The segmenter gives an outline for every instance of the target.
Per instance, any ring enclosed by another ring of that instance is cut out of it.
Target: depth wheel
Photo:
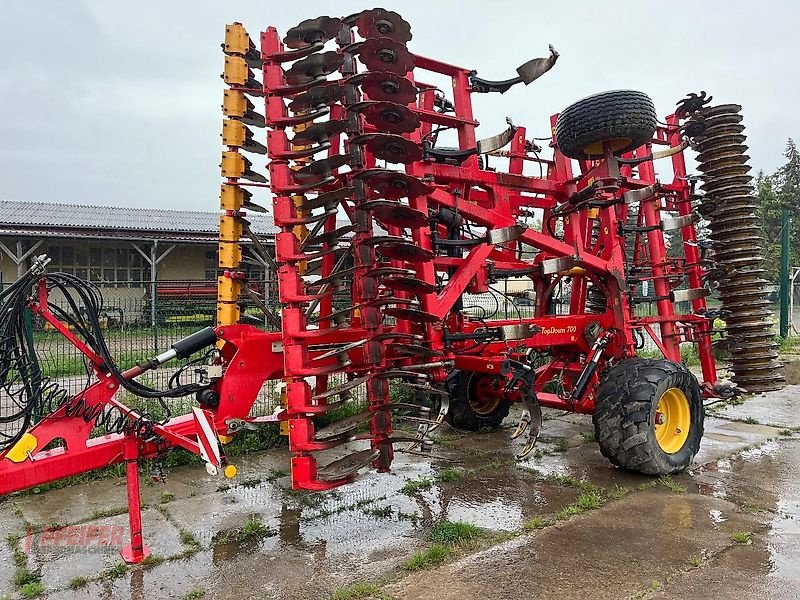
[[[455,428],[471,431],[498,428],[509,412],[511,403],[507,398],[504,391],[505,381],[502,377],[483,373],[459,371],[452,374],[448,382],[448,386],[451,396],[450,408],[445,420]]]
[[[617,466],[652,475],[665,475],[682,471],[689,467],[699,448],[704,428],[704,410],[700,388],[696,379],[684,365],[665,360],[633,358],[621,362],[609,371],[599,387],[593,419],[595,434],[602,454]]]
[[[644,93],[631,90],[613,90],[586,97],[567,107],[558,117],[555,134],[557,147],[567,157],[577,159],[600,158],[604,153],[604,143],[608,143],[615,154],[624,153],[639,147],[651,140],[657,128],[657,116],[652,100]]]

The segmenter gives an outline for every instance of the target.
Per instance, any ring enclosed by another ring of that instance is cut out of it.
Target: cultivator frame
[[[733,389],[718,382],[711,340],[718,312],[707,308],[709,261],[696,229],[698,196],[683,155],[693,137],[702,133],[704,100],[687,99],[640,143],[621,150],[618,138],[603,140],[586,156],[573,161],[558,147],[559,114],[550,117],[552,158],[545,158],[525,127],[512,125],[493,137],[477,140],[472,94],[502,92],[519,83],[529,84],[553,67],[558,53],[524,64],[514,79],[493,82],[478,77],[474,70],[409,53],[410,27],[396,12],[375,9],[340,19],[325,17],[305,21],[281,36],[273,26],[262,32],[258,48],[238,22],[227,26],[222,171],[218,326],[177,351],[124,373],[132,379],[167,359],[214,344],[194,413],[151,425],[145,436],[134,426],[90,440],[92,425],[86,418],[53,413],[0,454],[1,495],[124,460],[127,464],[132,542],[125,559],[137,563],[147,554],[141,538],[137,461],[177,445],[203,457],[212,472],[228,466],[223,445],[246,428],[279,422],[292,452],[292,484],[295,489],[326,490],[349,482],[365,467],[388,471],[395,452],[427,453],[453,402],[467,402],[453,377],[470,373],[483,395],[523,402],[523,416],[515,436],[529,432],[521,457],[532,451],[541,423],[540,405],[592,415],[603,373],[635,356],[644,336],[650,337],[668,362],[681,362],[681,344],[697,343],[704,396],[730,395]],[[48,310],[47,285],[41,280],[30,306],[89,357],[98,380],[80,395],[89,406],[111,407],[133,424],[146,418],[113,399],[118,384],[100,357]],[[529,277],[535,306],[533,316],[475,316],[465,305],[465,294],[493,293],[491,285],[512,277]],[[276,233],[274,257],[250,228],[245,211],[263,211],[246,188],[270,188]],[[241,263],[252,259],[275,269],[279,285],[280,315],[270,311],[267,298],[250,289]],[[240,296],[245,293],[281,331],[266,332],[240,322]],[[250,414],[260,390],[271,381],[281,382],[282,405],[272,416]],[[365,389],[365,408],[317,429],[313,419],[354,403],[356,389]],[[269,179],[255,171],[244,152],[268,155]],[[393,401],[389,384],[411,390],[415,401]],[[556,311],[557,291],[567,282],[571,289],[564,313]],[[457,148],[436,145],[441,130],[454,131]],[[247,125],[267,128],[265,144],[258,143]],[[671,175],[656,177],[655,159],[670,165]],[[264,99],[264,116],[255,111],[254,99]],[[380,161],[402,165],[402,169],[378,167]],[[655,307],[655,314],[640,314],[642,305]],[[67,440],[61,447],[45,449],[56,439]],[[655,295],[640,293],[645,281]],[[337,291],[348,290],[344,307]],[[396,420],[412,427],[395,429]]]

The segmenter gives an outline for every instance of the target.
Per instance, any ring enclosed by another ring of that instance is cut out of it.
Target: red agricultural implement
[[[489,81],[472,70],[410,53],[411,28],[396,12],[374,9],[343,18],[319,17],[292,27],[283,37],[270,26],[255,44],[239,23],[226,27],[223,151],[219,263],[218,326],[199,332],[146,363],[121,371],[108,349],[97,319],[102,300],[90,285],[66,274],[46,274],[46,257],[39,257],[29,273],[2,294],[2,420],[0,493],[4,494],[123,461],[127,463],[131,541],[124,558],[135,563],[147,555],[141,532],[137,461],[176,446],[202,456],[210,472],[234,473],[219,443],[263,423],[279,423],[289,438],[294,489],[325,490],[350,482],[362,469],[390,470],[394,452],[429,453],[435,429],[444,423],[470,430],[499,426],[514,401],[522,403],[519,460],[531,453],[541,426],[541,406],[592,414],[600,451],[616,465],[649,474],[668,474],[689,466],[703,434],[703,398],[777,389],[783,381],[766,300],[739,106],[709,106],[710,97],[691,95],[660,121],[648,95],[620,89],[584,98],[550,119],[545,144],[511,121],[503,132],[479,140],[472,102],[473,94],[504,93],[535,81],[555,65],[558,53],[524,63],[511,80]],[[41,316],[85,354],[95,376],[80,392],[70,392],[44,376],[23,319],[26,307]],[[174,358],[185,358],[206,348],[199,380],[158,391],[136,381],[137,376]],[[192,413],[162,421],[131,409],[116,398],[119,389],[169,405],[170,398],[194,394],[197,404]],[[279,285],[279,315],[249,285],[239,266],[249,257],[274,267]],[[274,250],[251,232],[245,211],[260,210],[247,188],[269,188],[275,225]],[[282,381],[282,406],[273,414],[253,417],[251,409],[261,388],[270,380]],[[261,307],[277,333],[239,324],[241,294]],[[730,355],[732,380],[718,381],[713,348],[719,338]],[[700,381],[681,363],[681,348],[695,345],[703,374]],[[698,150],[701,176],[687,176],[685,150]],[[256,172],[245,153],[267,155],[269,178]],[[636,357],[646,340],[662,353],[661,360]],[[75,310],[58,309],[47,301],[53,291],[67,298]],[[495,309],[475,309],[474,297],[497,298]],[[526,292],[505,292],[508,281],[526,280]],[[716,289],[721,305],[709,308],[705,299]],[[261,143],[249,127],[266,128]],[[400,401],[389,390],[408,390]]]

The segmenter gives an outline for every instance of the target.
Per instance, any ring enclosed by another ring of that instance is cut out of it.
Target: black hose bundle
[[[157,399],[165,415],[163,422],[171,416],[165,399],[185,396],[196,393],[208,386],[192,383],[178,386],[174,378],[169,389],[159,390],[125,378],[113,358],[104,337],[99,318],[103,308],[102,295],[97,287],[72,275],[63,273],[42,273],[47,262],[46,257],[39,257],[31,270],[0,294],[0,451],[13,446],[37,420],[45,418],[63,407],[66,417],[78,417],[101,428],[107,433],[132,433],[145,439],[153,437],[153,426],[158,421],[145,411],[122,410],[112,405],[89,405],[83,397],[92,382],[92,373],[87,361],[85,382],[81,391],[74,395],[43,373],[30,328],[26,326],[26,308],[30,298],[35,296],[40,281],[44,278],[49,292],[57,291],[65,298],[65,307],[49,304],[52,314],[66,324],[103,360],[103,368],[125,389],[139,397]]]

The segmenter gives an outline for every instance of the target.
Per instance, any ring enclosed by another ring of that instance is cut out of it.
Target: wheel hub
[[[654,429],[657,442],[662,450],[670,455],[679,451],[684,445],[688,437],[691,424],[691,415],[689,401],[686,395],[682,390],[673,387],[665,391],[661,396],[658,402],[654,423]]]

